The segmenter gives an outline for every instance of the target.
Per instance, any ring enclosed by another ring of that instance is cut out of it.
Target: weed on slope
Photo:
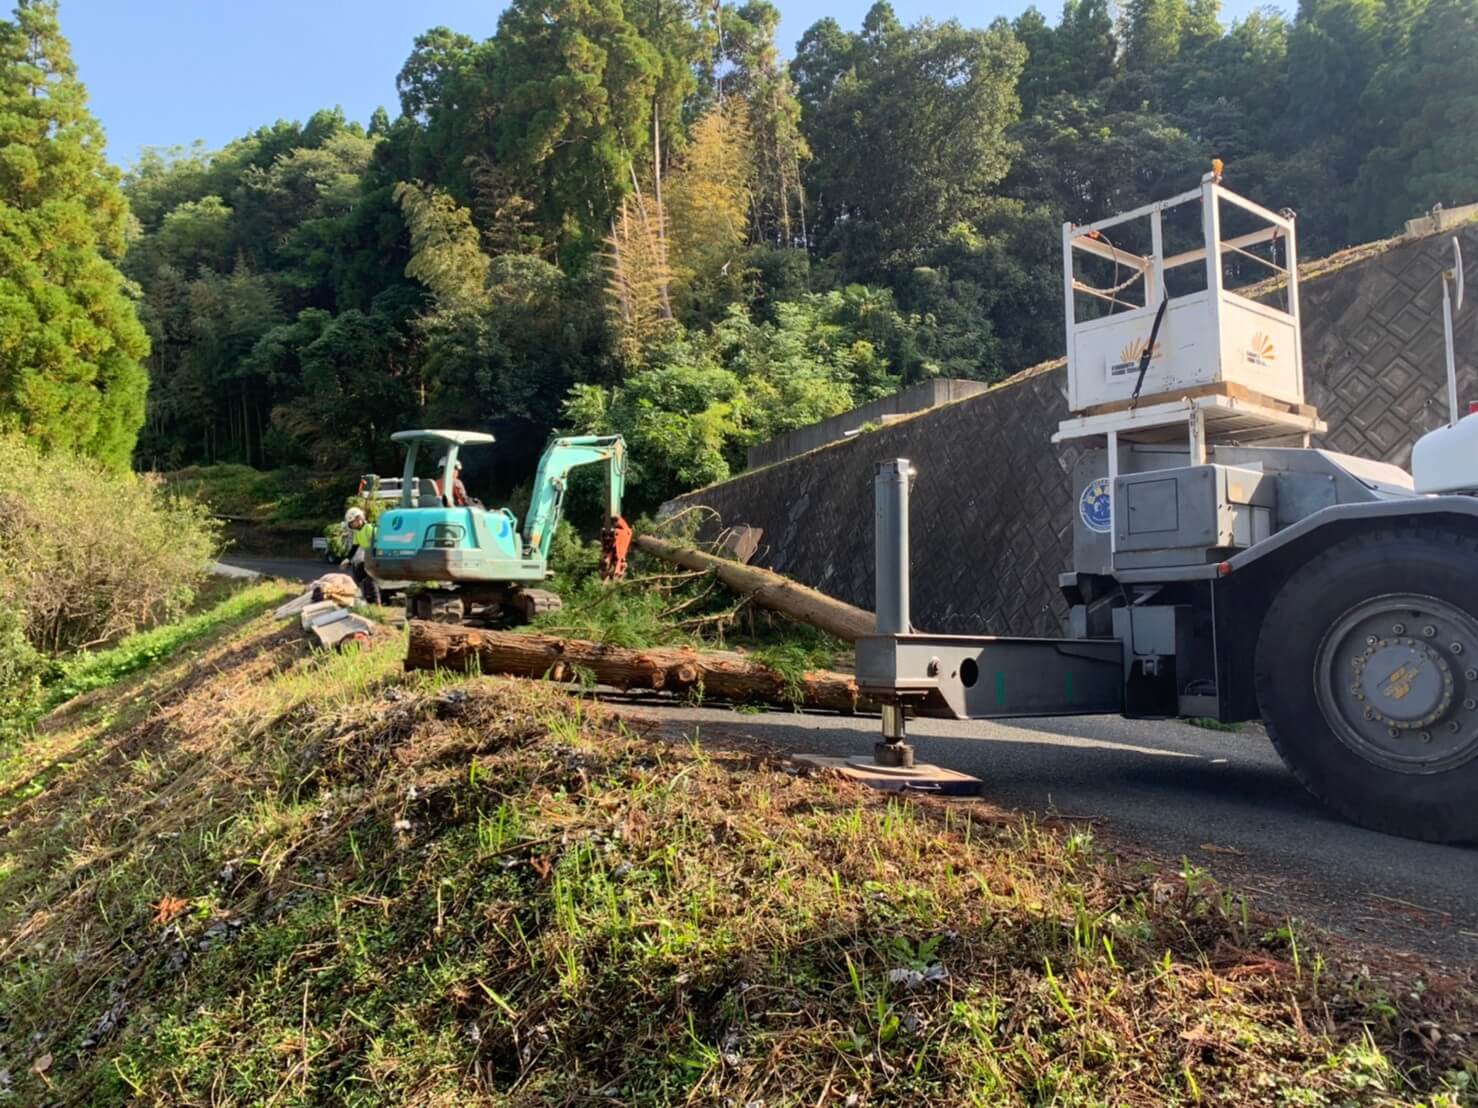
[[[1002,819],[975,805],[887,799],[833,777],[801,775],[775,760],[641,738],[602,709],[537,682],[402,676],[395,644],[360,656],[309,654],[298,637],[262,621],[177,669],[150,709],[117,715],[98,736],[86,764],[10,810],[0,844],[0,1091],[22,1103],[323,1104],[1455,1104],[1472,1097],[1475,999],[1471,981],[1427,970],[1377,973],[1322,958],[1296,930],[1271,924],[1193,870],[1168,876],[1114,860],[1084,832]]]

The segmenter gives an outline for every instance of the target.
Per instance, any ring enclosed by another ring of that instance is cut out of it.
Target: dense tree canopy
[[[48,448],[86,453],[114,467],[126,467],[143,417],[147,379],[140,362],[149,345],[114,261],[123,253],[129,213],[114,169],[104,161],[102,130],[88,111],[85,94],[58,25],[54,0],[21,0],[11,21],[0,23],[0,430],[19,430]]]
[[[262,128],[218,150],[145,151],[124,181],[136,228],[125,262],[151,342],[149,416],[135,460],[147,466],[218,460],[348,466],[392,465],[387,433],[410,423],[518,430],[530,442],[558,426],[622,431],[632,439],[636,496],[648,500],[734,472],[746,445],[935,373],[993,380],[1060,352],[1060,229],[1187,188],[1220,156],[1230,185],[1267,204],[1300,211],[1300,246],[1308,256],[1390,233],[1433,204],[1478,200],[1478,0],[1304,0],[1287,16],[1266,8],[1223,27],[1215,0],[1078,0],[982,28],[927,20],[907,25],[882,1],[852,31],[829,17],[807,28],[785,62],[770,0],[698,5],[690,0],[514,0],[486,42],[441,26],[418,36],[398,77],[399,106],[359,126],[334,109]],[[98,261],[121,246],[123,221],[47,4],[23,3],[5,41],[5,129],[30,128],[0,156],[8,266],[84,266],[83,256],[32,258],[12,210],[73,230]],[[145,351],[117,278],[77,280],[74,308],[114,344],[81,340],[59,381],[85,382],[96,415],[83,438],[125,451],[141,388],[124,370]],[[53,352],[0,343],[0,411],[59,411],[83,393],[39,388]],[[37,36],[48,44],[44,102],[29,104]],[[69,215],[45,202],[81,179],[88,199]],[[35,319],[47,314],[34,281],[9,285]],[[48,178],[24,159],[45,156],[66,166]]]

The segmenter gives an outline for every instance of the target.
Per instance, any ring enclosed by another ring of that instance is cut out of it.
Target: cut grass
[[[58,661],[45,684],[39,710],[42,714],[85,692],[111,685],[125,677],[171,656],[184,647],[226,626],[241,623],[282,602],[289,593],[280,583],[266,581],[240,588],[183,620],[130,635],[108,648],[71,655]]]
[[[146,678],[152,673],[159,687],[168,687],[175,675],[169,664],[187,647],[229,634],[291,594],[289,587],[272,581],[243,585],[238,581],[219,580],[207,583],[198,600],[198,610],[185,620],[128,636],[110,648],[73,655],[55,662],[35,702],[5,721],[7,741],[0,742],[0,813],[44,790],[51,779],[70,770],[72,757],[95,744],[97,736],[121,721],[130,720],[149,710],[151,692]],[[33,733],[39,720],[56,709],[44,734]],[[111,699],[97,695],[125,684],[127,691]]]
[[[1385,977],[1326,953],[1299,926],[1269,920],[1189,866],[1177,874],[1115,860],[1084,828],[1008,820],[974,805],[883,798],[834,777],[798,775],[771,759],[643,739],[597,706],[540,683],[401,674],[394,642],[362,655],[311,654],[296,633],[259,618],[237,633],[148,674],[148,703],[91,732],[88,753],[9,815],[0,847],[0,1062],[18,1102],[185,1104],[1150,1104],[1454,1104],[1472,1101],[1476,999],[1470,979],[1419,966]],[[97,697],[139,695],[127,682]]]

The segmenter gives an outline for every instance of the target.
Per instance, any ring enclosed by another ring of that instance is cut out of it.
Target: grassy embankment
[[[225,521],[225,537],[236,552],[285,557],[312,558],[312,539],[322,534],[325,526],[341,517],[345,498],[355,493],[356,478],[351,475],[318,473],[288,469],[264,471],[237,464],[187,467],[164,475],[170,491],[200,499]]]
[[[776,760],[642,737],[598,706],[539,683],[402,674],[394,641],[361,656],[311,653],[295,630],[239,609],[192,644],[56,710],[0,773],[0,1081],[19,1103],[850,1104],[1472,1103],[1478,1072],[1471,1045],[1478,1003],[1471,983],[1417,964],[1377,972],[1314,950],[1302,930],[1271,920],[1191,867],[1174,874],[1115,858],[1083,827],[1023,823],[973,804],[889,800],[834,778],[798,775]]]

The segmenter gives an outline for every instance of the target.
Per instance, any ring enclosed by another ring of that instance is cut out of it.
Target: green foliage
[[[700,87],[719,86],[729,95],[726,105],[742,101],[752,165],[748,186],[751,204],[750,231],[752,240],[783,251],[793,248],[806,231],[806,191],[802,173],[811,153],[801,132],[801,110],[790,71],[781,61],[775,40],[781,12],[767,0],[750,0],[737,8],[722,8],[719,52],[729,69],[721,81],[705,71]]]
[[[326,321],[317,337],[296,352],[301,364],[303,395],[292,404],[273,411],[274,424],[304,446],[315,465],[328,469],[349,469],[359,459],[372,470],[393,466],[396,454],[388,433],[407,424],[416,408],[417,370],[411,359],[408,323],[394,299],[378,298],[370,312],[349,309]]]
[[[117,470],[127,466],[144,413],[147,377],[140,363],[150,345],[115,262],[123,252],[129,212],[118,186],[118,173],[104,159],[102,130],[87,109],[86,96],[57,23],[55,0],[20,0],[12,20],[0,23],[0,431],[18,431],[56,451],[80,451]]]
[[[859,34],[836,34],[827,20],[802,37],[792,69],[797,72],[803,108],[802,129],[814,157],[809,170],[813,193],[820,198],[815,216],[825,249],[839,253],[847,276],[866,279],[876,267],[908,259],[959,220],[973,218],[1010,165],[1006,128],[1018,115],[1016,84],[1027,54],[1004,25],[985,31],[968,29],[955,22],[901,27],[886,2],[871,8]]]
[[[1429,0],[1417,9],[1403,37],[1402,48],[1378,67],[1360,102],[1380,143],[1363,160],[1357,185],[1363,204],[1361,229],[1376,234],[1435,204],[1472,201],[1475,169],[1478,164],[1478,3],[1473,0]]]
[[[517,0],[502,14],[490,61],[493,102],[499,105],[494,124],[496,158],[509,164],[519,179],[528,183],[527,196],[544,222],[559,227],[563,258],[572,263],[590,255],[604,236],[609,221],[632,183],[637,156],[650,149],[653,105],[668,78],[661,45],[643,36],[618,0],[555,0],[551,3]]]
[[[268,525],[319,520],[342,510],[344,497],[355,488],[352,479],[338,479],[296,469],[262,471],[243,465],[224,464],[210,467],[189,467],[163,474],[166,487],[171,494],[201,501],[215,514],[231,519]]]
[[[169,494],[157,478],[111,473],[92,460],[46,455],[16,437],[0,438],[0,470],[19,477],[0,490],[0,608],[14,613],[27,640],[37,649],[52,653],[108,642],[143,625],[175,617],[188,605],[216,550],[218,529],[203,504]]]
[[[173,469],[190,462],[236,461],[261,467],[302,462],[324,451],[296,417],[306,388],[304,353],[328,328],[341,293],[346,307],[372,314],[375,297],[402,278],[391,266],[404,267],[403,226],[387,190],[366,189],[375,141],[337,112],[319,112],[305,124],[281,124],[255,132],[213,155],[198,149],[146,153],[124,185],[144,233],[131,245],[124,268],[143,287],[142,315],[152,340],[150,420],[139,447],[139,461],[150,468]],[[381,312],[374,324],[387,332],[402,327],[406,312]],[[369,363],[367,376],[378,376],[381,366]]]
[[[646,588],[627,588],[602,582],[595,574],[588,574],[560,591],[564,606],[558,611],[542,615],[536,620],[535,629],[554,631],[620,647],[637,648],[665,645],[686,645],[694,641],[665,613],[674,602],[667,592]]]
[[[420,378],[425,384],[422,423],[429,426],[480,428],[490,416],[529,418],[542,428],[552,427],[558,416],[559,402],[572,383],[590,377],[601,360],[592,353],[602,340],[603,314],[593,295],[593,276],[570,278],[550,262],[526,255],[505,253],[491,259],[484,302],[474,307],[433,311],[420,317],[413,330],[420,340]]]
[[[468,210],[461,207],[445,192],[402,181],[395,187],[394,196],[401,205],[410,239],[411,257],[405,274],[425,285],[436,298],[439,306],[447,310],[474,308],[483,300],[490,261],[481,251],[479,234]]]
[[[616,386],[576,385],[565,402],[564,420],[574,431],[623,434],[630,450],[628,497],[633,505],[653,507],[673,491],[721,481],[741,467],[746,446],[839,413],[895,388],[900,372],[928,372],[917,353],[918,320],[899,312],[889,291],[855,286],[776,304],[774,321],[759,321],[738,305],[708,331],[685,331],[675,326],[668,340],[652,352],[647,364]]]
[[[634,504],[644,504],[662,496],[667,489],[699,487],[728,477],[742,436],[741,383],[735,374],[706,360],[702,351],[680,339],[657,353],[657,364],[631,375],[624,384],[608,390],[592,384],[575,385],[565,403],[564,416],[569,427],[583,433],[624,434],[629,450],[627,497]]]
[[[668,564],[635,553],[626,579],[609,581],[599,578],[600,550],[598,542],[580,542],[567,524],[561,524],[550,560],[556,571],[554,587],[564,601],[561,609],[537,617],[536,628],[629,648],[684,646],[734,649],[747,652],[753,661],[778,673],[791,700],[801,702],[803,676],[809,671],[834,669],[847,644],[811,627],[759,608],[733,593],[708,572],[674,571]],[[682,526],[667,525],[666,533],[673,536]]]
[[[40,702],[43,678],[47,670],[45,656],[34,647],[26,637],[22,613],[8,609],[0,609],[0,749],[8,746],[28,733]]]
[[[996,380],[1061,353],[1060,224],[1091,221],[1191,187],[1219,156],[1230,186],[1269,206],[1296,208],[1305,258],[1387,233],[1430,206],[1478,199],[1476,0],[1301,0],[1291,19],[1262,8],[1223,28],[1216,0],[1131,0],[1115,16],[1106,0],[1066,0],[1054,23],[1033,8],[983,29],[925,19],[906,25],[886,3],[874,4],[855,30],[827,17],[805,30],[787,65],[775,38],[781,12],[766,0],[716,6],[643,0],[518,0],[485,42],[439,26],[416,38],[398,78],[400,116],[378,112],[367,129],[333,110],[259,129],[214,152],[196,148],[145,152],[125,181],[137,228],[124,261],[151,342],[149,416],[136,459],[158,470],[211,462],[340,468],[353,473],[395,465],[387,433],[405,425],[494,429],[511,470],[533,468],[537,442],[561,422],[628,433],[645,503],[733,474],[749,444],[934,374]]]

